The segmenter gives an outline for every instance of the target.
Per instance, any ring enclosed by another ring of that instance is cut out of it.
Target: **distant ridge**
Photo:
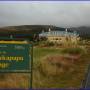
[[[0,35],[2,35],[7,34],[7,35],[19,33],[17,34],[29,34],[33,37],[34,34],[38,34],[37,35],[42,32],[43,29],[46,33],[50,27],[52,31],[53,30],[57,30],[64,31],[65,29],[66,28],[59,27],[52,25],[21,25],[19,26],[11,26],[0,28]],[[77,31],[80,35],[81,37],[86,38],[90,38],[90,27],[84,26],[80,26],[82,27],[76,27],[68,28],[68,31],[72,32],[73,31]]]
[[[63,29],[65,28],[58,27],[51,25],[21,25],[19,26],[11,26],[5,27],[3,28],[8,29],[12,30],[10,29],[15,30],[15,29],[18,30],[37,30],[35,29],[39,30],[38,29],[42,30],[40,29],[48,30],[49,28],[54,29]]]
[[[82,38],[90,38],[90,27],[88,26],[89,27],[85,26],[80,26],[82,27],[76,27],[78,28],[73,27],[75,28],[70,28],[71,31],[75,30],[76,31],[77,31]]]

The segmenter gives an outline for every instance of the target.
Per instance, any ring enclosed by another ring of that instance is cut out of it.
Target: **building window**
[[[58,40],[58,38],[55,39]]]

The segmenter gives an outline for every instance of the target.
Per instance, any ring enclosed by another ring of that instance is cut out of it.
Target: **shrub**
[[[45,36],[41,37],[40,36],[40,41],[46,41],[47,39],[47,37],[43,37]]]
[[[50,47],[48,46],[54,46],[54,43],[53,42],[45,41],[41,41],[39,44],[39,46],[44,46],[42,47],[46,46]]]
[[[47,44],[45,45],[50,46],[54,46],[54,43],[52,42],[47,42]]]
[[[33,42],[34,47],[35,46],[39,45],[39,42]]]

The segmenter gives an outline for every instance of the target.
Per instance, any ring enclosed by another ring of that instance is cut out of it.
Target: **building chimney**
[[[51,31],[50,27],[49,29],[49,33]]]

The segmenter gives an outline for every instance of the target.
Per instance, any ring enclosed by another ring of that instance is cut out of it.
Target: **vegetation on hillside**
[[[49,28],[51,28],[51,30],[58,30],[63,31],[66,29],[64,28],[51,25],[22,25],[20,26],[11,26],[0,28],[0,36],[3,37],[4,36],[5,37],[9,37],[9,35],[13,34],[11,35],[20,34],[24,34],[24,38],[27,38],[31,40],[35,40],[32,38],[36,35],[37,38],[38,36],[38,34],[42,32],[43,29],[45,32],[48,31]],[[77,31],[79,33],[80,37],[82,37],[84,39],[90,39],[90,27],[77,27],[73,28],[68,28],[68,31],[73,32],[73,31]]]

